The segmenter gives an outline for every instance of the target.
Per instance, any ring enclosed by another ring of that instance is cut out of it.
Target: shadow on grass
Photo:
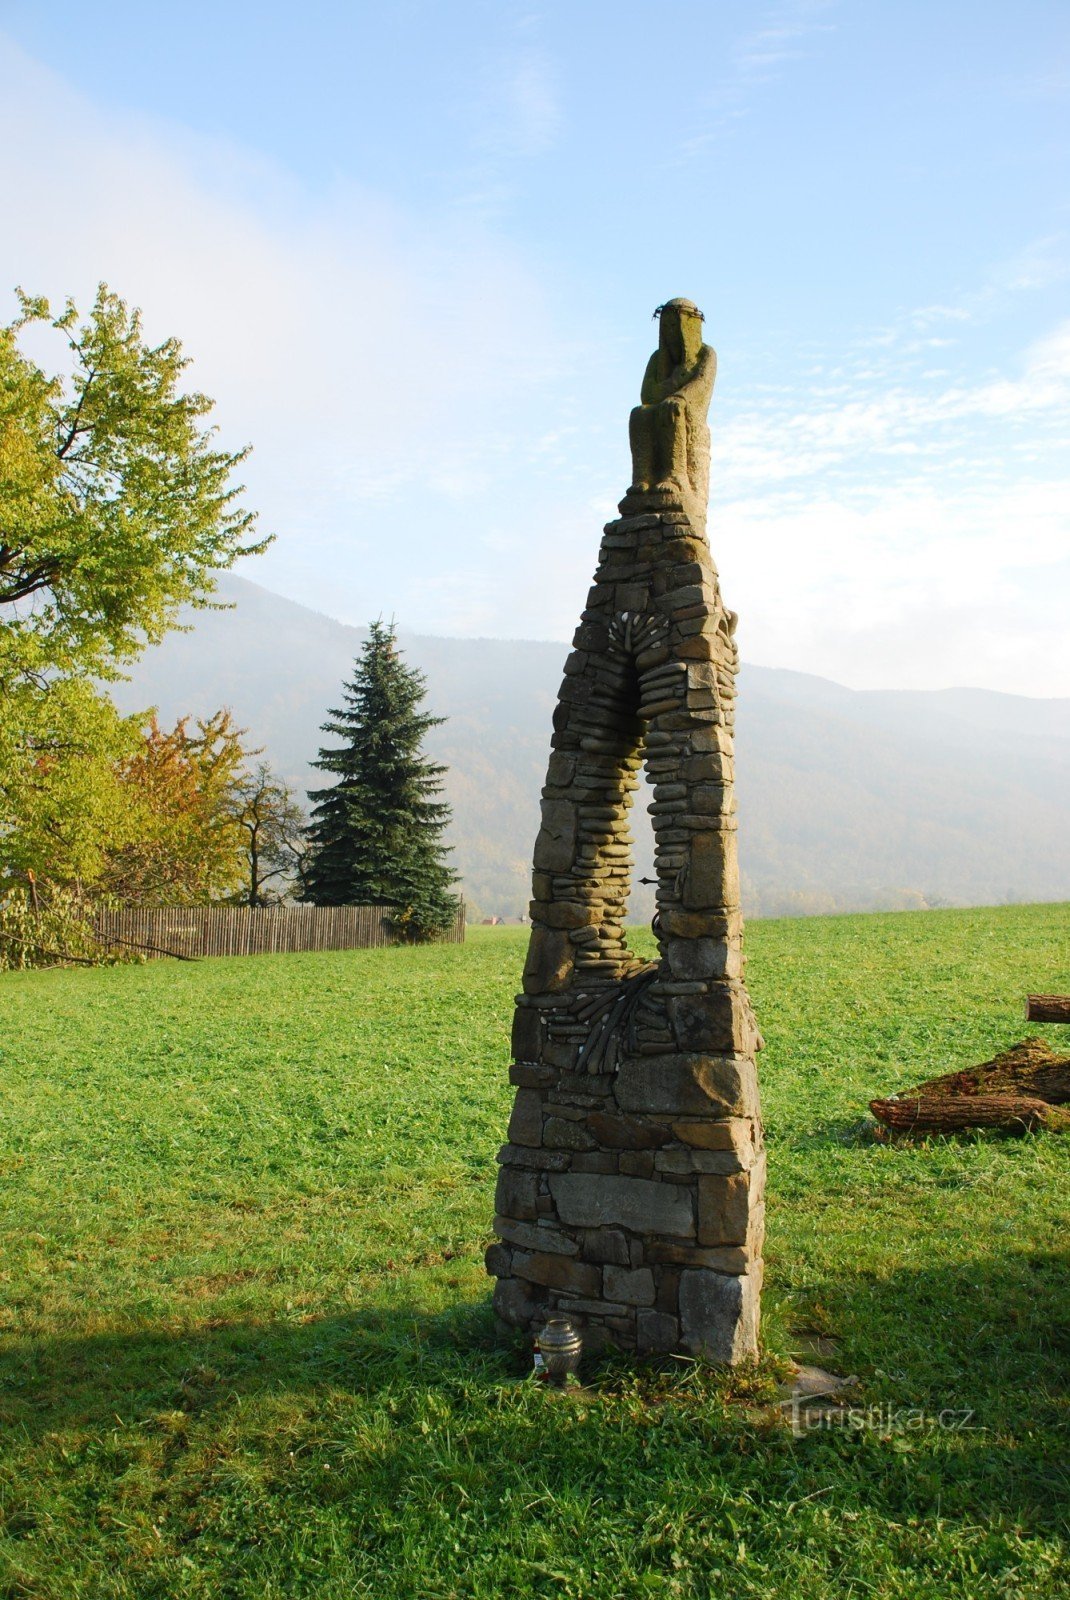
[[[71,1339],[6,1340],[0,1347],[0,1424],[38,1434],[66,1427],[92,1428],[167,1410],[194,1413],[247,1396],[327,1390],[370,1397],[392,1386],[432,1386],[467,1374],[483,1385],[508,1381],[524,1372],[518,1345],[498,1336],[489,1299],[434,1315],[406,1306],[316,1317],[301,1321],[216,1318],[199,1328],[172,1332],[149,1329]]]
[[[620,1362],[585,1367],[591,1424],[578,1431],[548,1397],[544,1423],[530,1413],[543,1395],[516,1387],[528,1367],[524,1342],[498,1335],[488,1299],[433,1316],[409,1306],[328,1316],[304,1323],[232,1321],[174,1334],[148,1330],[108,1336],[9,1342],[0,1351],[0,1422],[10,1443],[151,1424],[162,1413],[185,1413],[202,1432],[226,1428],[239,1409],[279,1395],[310,1415],[326,1397],[354,1401],[354,1427],[363,1407],[401,1404],[396,1445],[381,1458],[383,1491],[437,1456],[435,1433],[417,1420],[431,1397],[455,1433],[494,1461],[494,1495],[509,1481],[524,1488],[568,1485],[593,1473],[619,1479],[634,1502],[655,1504],[667,1478],[716,1475],[765,1504],[818,1491],[845,1512],[868,1506],[893,1517],[929,1517],[938,1502],[943,1517],[994,1518],[1034,1531],[1065,1531],[1070,1474],[1062,1442],[1070,1380],[1070,1274],[1064,1257],[1017,1255],[873,1278],[845,1273],[813,1287],[849,1364],[862,1377],[861,1406],[870,1418],[860,1430],[829,1429],[793,1439],[787,1427],[756,1421],[719,1404],[715,1380],[705,1392],[685,1367],[677,1395],[664,1372],[622,1383]],[[972,1412],[967,1427],[948,1429],[935,1420],[947,1408]],[[895,1408],[928,1419],[920,1426],[894,1421]],[[527,1417],[522,1429],[509,1416],[509,1393]],[[363,1488],[376,1499],[374,1472]]]

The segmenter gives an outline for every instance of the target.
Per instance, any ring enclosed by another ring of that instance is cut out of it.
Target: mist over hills
[[[745,665],[741,672],[736,741],[744,904],[750,916],[1070,898],[1070,699],[1039,700],[978,690],[856,691],[803,673]],[[531,855],[550,734],[550,720],[568,647],[564,643],[446,638],[399,634],[406,659],[428,675],[428,707],[449,720],[430,735],[427,747],[450,768],[446,793],[455,813],[449,840],[473,912],[514,917],[526,910]],[[350,672],[364,633],[226,573],[218,594],[233,610],[188,612],[189,632],[172,634],[134,665],[129,680],[112,688],[123,710],[157,706],[163,721],[227,706],[300,796],[324,779],[308,767],[321,743],[320,726]],[[649,876],[653,850],[642,798],[634,811],[639,876]],[[638,889],[631,902],[636,918],[650,915],[651,891]]]

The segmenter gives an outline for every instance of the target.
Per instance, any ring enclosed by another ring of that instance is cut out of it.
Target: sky
[[[56,16],[38,3],[0,0],[0,133],[6,199],[0,215],[0,317],[15,315],[14,286],[87,306],[100,280],[143,310],[150,337],[178,336],[191,359],[190,382],[213,397],[222,442],[254,446],[242,476],[273,547],[237,570],[266,587],[352,624],[392,615],[406,632],[568,640],[584,601],[602,530],[629,482],[627,421],[656,332],[653,307],[678,294],[699,302],[720,363],[713,403],[710,541],[746,661],[824,675],[855,688],[973,686],[1039,696],[1070,696],[1070,12],[1064,0],[1019,0],[1013,8],[969,0],[552,0],[398,0],[382,3],[103,0]]]

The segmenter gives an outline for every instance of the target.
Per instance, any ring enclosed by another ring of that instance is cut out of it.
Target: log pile
[[[979,1066],[934,1078],[898,1095],[870,1102],[872,1114],[895,1133],[954,1132],[976,1127],[990,1127],[1022,1132],[1042,1127],[1050,1129],[1070,1128],[1070,1057],[1056,1057],[1043,1040],[1031,1036]]]

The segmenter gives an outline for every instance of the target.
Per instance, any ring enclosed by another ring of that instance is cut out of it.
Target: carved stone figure
[[[708,495],[709,435],[706,418],[717,372],[716,352],[702,341],[703,315],[692,301],[676,297],[658,308],[659,344],[648,363],[641,387],[641,404],[632,411],[629,430],[633,462],[633,495],[654,489],[673,490],[696,502],[700,518],[704,518]]]
[[[709,436],[705,421],[716,365],[693,302],[676,300],[660,308],[662,334],[631,421],[634,483],[604,531],[597,571],[563,672],[535,849],[529,951],[514,1016],[511,1079],[517,1091],[500,1168],[489,1270],[498,1280],[494,1305],[505,1323],[535,1329],[550,1316],[565,1316],[583,1330],[585,1346],[602,1339],[639,1352],[689,1352],[717,1362],[736,1362],[757,1352],[765,1164],[754,1055],[761,1043],[744,983],[734,789],[735,615],[724,606],[705,534]],[[624,927],[632,863],[627,818],[642,767],[653,786],[658,959],[647,963],[629,952]]]

